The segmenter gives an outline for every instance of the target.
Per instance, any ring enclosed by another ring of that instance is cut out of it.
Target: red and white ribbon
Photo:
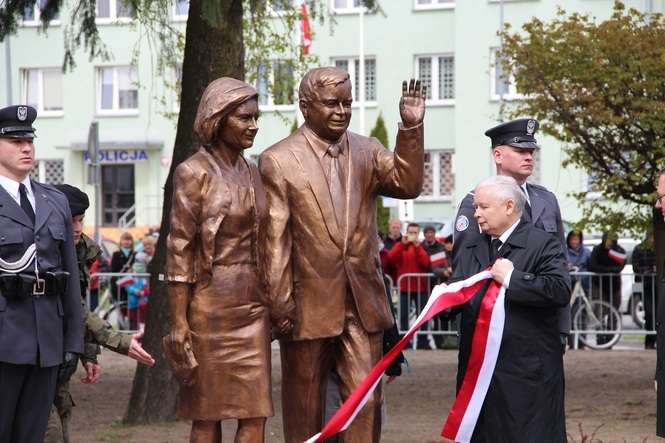
[[[469,441],[476,423],[496,363],[502,336],[505,316],[504,303],[504,290],[499,283],[492,281],[489,286],[482,301],[473,337],[471,354],[462,387],[444,427],[442,436],[460,441]],[[401,340],[374,366],[366,377],[341,406],[320,432],[308,439],[305,443],[321,442],[347,429],[373,393],[385,371],[404,348],[422,325],[444,310],[462,305],[472,299],[492,277],[490,271],[483,271],[463,281],[457,282],[444,287],[440,285],[434,288],[426,305],[414,323]]]

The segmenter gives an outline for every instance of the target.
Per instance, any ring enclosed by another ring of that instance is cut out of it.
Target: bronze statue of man
[[[289,443],[301,442],[319,431],[323,423],[325,385],[329,371],[335,370],[339,377],[342,399],[346,399],[382,355],[382,331],[391,326],[393,319],[385,294],[377,243],[376,200],[379,195],[408,199],[418,197],[423,181],[423,121],[425,109],[425,91],[418,82],[403,83],[400,111],[402,122],[399,128],[394,153],[384,148],[377,140],[347,131],[351,116],[352,92],[349,75],[341,69],[325,67],[309,71],[300,82],[299,103],[305,122],[295,133],[269,148],[261,155],[259,166],[268,198],[269,215],[262,247],[271,306],[271,320],[280,333],[282,376],[282,403],[285,439]],[[379,442],[381,390],[377,389],[353,423],[341,437],[341,442]]]

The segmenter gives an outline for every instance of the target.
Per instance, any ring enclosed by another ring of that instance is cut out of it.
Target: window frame
[[[432,188],[433,192],[432,195],[421,195],[416,198],[416,202],[452,202],[455,191],[455,183],[453,180],[453,188],[450,195],[440,195],[441,183],[441,173],[432,174]],[[426,149],[425,153],[430,155],[432,167],[432,171],[441,171],[441,154],[446,153],[450,153],[451,171],[454,177],[455,170],[454,163],[455,153],[454,149]],[[437,154],[433,156],[432,154]]]
[[[330,0],[329,4],[330,8],[330,11],[332,14],[343,15],[359,14],[361,9],[361,8],[365,8],[364,11],[366,14],[369,10],[362,5],[359,6],[353,6],[349,7],[348,5],[355,0],[345,0],[347,5],[346,7],[342,8],[335,7],[335,0]]]
[[[137,108],[119,109],[118,68],[132,68],[136,69],[136,76],[138,79],[138,67],[131,65],[101,65],[95,67],[96,73],[96,95],[95,112],[97,116],[111,117],[116,116],[138,116],[140,111],[140,97],[137,97]],[[113,69],[113,109],[102,109],[101,106],[102,85],[103,85],[102,73],[104,69]],[[138,86],[136,87],[137,95],[140,90]]]
[[[416,11],[442,10],[455,9],[456,5],[456,1],[449,2],[445,3],[438,3],[438,0],[430,0],[436,3],[426,5],[420,4],[419,5],[418,0],[413,0],[413,10]]]
[[[274,104],[274,72],[275,74],[274,64],[282,62],[288,62],[288,60],[282,59],[268,59],[269,67],[269,76],[265,79],[267,82],[267,86],[271,86],[267,91],[268,103],[264,104],[260,104],[260,91],[258,96],[259,106],[259,110],[263,112],[280,111],[296,111],[298,102],[297,93],[297,85],[295,69],[293,71],[293,83],[294,85],[292,93],[293,97],[293,104]],[[258,82],[261,80],[259,72],[256,79],[255,87],[259,92]]]
[[[334,56],[329,59],[332,66],[334,66],[337,61],[346,61],[348,67],[347,71],[350,77],[352,89],[352,97],[354,97],[352,104],[352,108],[359,108],[359,100],[356,100],[356,86],[354,81],[355,77],[355,61],[360,61],[359,56]],[[373,100],[365,100],[363,105],[367,108],[378,107],[378,81],[375,80],[375,96]],[[365,55],[365,62],[368,60],[373,60],[375,65],[375,76],[378,80],[378,68],[377,57],[373,55]]]
[[[33,6],[33,13],[34,19],[27,21],[23,19],[23,14],[21,14],[21,18],[19,22],[19,26],[24,27],[37,27],[41,26],[41,13],[40,0],[36,0]],[[60,26],[61,22],[60,18],[54,19],[49,22],[49,26]]]
[[[183,15],[177,13],[177,5],[178,1],[174,0],[172,6],[172,20],[175,22],[186,22],[188,18],[189,8],[189,0],[187,0],[188,6],[188,13]]]
[[[30,71],[38,71],[38,102],[37,111],[40,118],[56,118],[64,116],[64,93],[61,105],[63,107],[59,110],[44,110],[44,88],[43,71],[48,70],[58,70],[58,67],[28,67],[20,69],[21,75],[21,97],[23,103],[28,103],[28,84]],[[62,82],[63,76],[61,70],[60,72]]]
[[[489,71],[490,83],[490,101],[494,102],[503,100],[508,101],[521,100],[525,98],[525,95],[517,92],[516,85],[513,73],[508,78],[508,93],[502,96],[497,93],[496,71],[497,67],[497,59],[496,54],[500,47],[492,47],[490,50],[490,67]]]
[[[455,106],[456,101],[456,81],[455,70],[453,70],[453,78],[454,86],[453,90],[455,98],[449,99],[442,99],[438,98],[439,94],[439,58],[448,57],[452,57],[454,64],[455,62],[455,54],[452,52],[441,52],[443,53],[423,54],[416,54],[414,57],[414,78],[419,80],[420,76],[419,60],[423,58],[431,58],[432,89],[431,92],[432,98],[425,101],[428,106]]]
[[[121,0],[109,0],[109,17],[98,17],[98,2],[96,2],[95,21],[96,25],[107,25],[128,24],[132,23],[136,19],[131,17],[117,17],[117,3]]]

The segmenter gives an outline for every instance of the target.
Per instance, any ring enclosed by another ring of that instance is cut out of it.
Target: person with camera
[[[406,274],[428,274],[430,269],[430,257],[418,238],[420,231],[420,226],[416,223],[409,223],[406,234],[402,238],[401,242],[395,244],[388,254],[389,261],[396,271],[397,280],[400,290],[399,326],[402,333],[408,330],[411,312],[415,311],[414,316],[418,315],[427,302],[429,281],[427,275],[417,276],[408,276],[400,278]],[[417,349],[431,349],[428,343],[427,335],[418,333]],[[426,331],[428,326],[424,326],[420,331]]]

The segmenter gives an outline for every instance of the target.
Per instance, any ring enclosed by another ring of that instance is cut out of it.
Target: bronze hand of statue
[[[402,95],[399,106],[400,110],[400,114],[404,127],[409,128],[419,125],[423,120],[425,112],[426,87],[421,84],[420,80],[416,80],[412,78],[407,86],[407,82],[403,80],[402,89]]]

